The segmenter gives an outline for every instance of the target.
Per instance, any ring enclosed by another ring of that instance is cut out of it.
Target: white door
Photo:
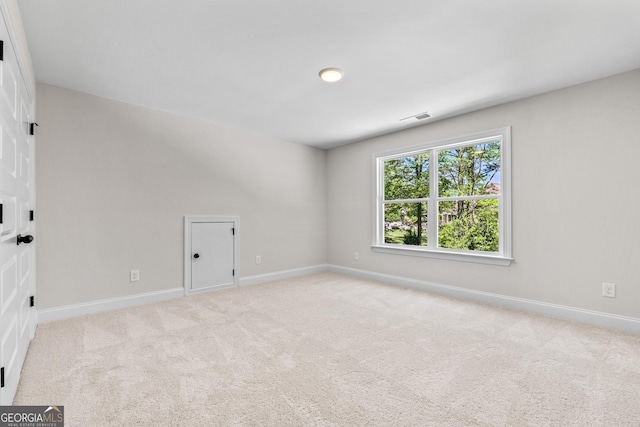
[[[236,223],[232,221],[208,221],[200,219],[196,221],[188,221],[186,232],[190,234],[185,249],[186,263],[185,268],[190,270],[187,286],[187,293],[195,293],[221,287],[233,286],[236,282],[235,277],[235,239]]]
[[[0,387],[0,405],[10,405],[15,394],[23,362],[36,325],[36,312],[31,302],[35,294],[34,269],[34,243],[25,243],[33,234],[34,229],[31,212],[33,208],[33,162],[34,138],[30,134],[33,107],[20,73],[17,59],[4,20],[0,19],[0,37],[3,53],[0,63],[0,195],[1,213],[0,236],[0,368],[4,387]],[[20,237],[30,236],[18,245]]]

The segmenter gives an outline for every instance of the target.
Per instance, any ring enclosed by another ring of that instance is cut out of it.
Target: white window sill
[[[374,252],[387,253],[401,255],[414,256],[455,261],[469,262],[494,265],[503,266],[509,266],[514,258],[493,254],[483,253],[475,253],[461,252],[450,250],[436,250],[399,245],[372,245],[371,247]]]

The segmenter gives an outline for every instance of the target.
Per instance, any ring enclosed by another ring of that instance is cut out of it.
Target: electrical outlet
[[[359,254],[358,252],[354,252],[354,260],[358,261],[359,259]]]
[[[602,286],[602,295],[605,297],[615,298],[616,290],[616,285],[611,283],[603,283]]]
[[[130,273],[130,280],[131,282],[135,282],[140,280],[140,274],[139,270],[131,270]]]
[[[255,262],[257,265],[261,264],[261,256],[259,255],[258,254],[255,258]]]

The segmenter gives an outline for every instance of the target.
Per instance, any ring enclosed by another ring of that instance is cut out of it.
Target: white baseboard
[[[322,272],[329,271],[381,282],[393,285],[431,292],[452,297],[480,302],[489,304],[588,324],[640,334],[640,319],[601,312],[519,298],[479,291],[414,279],[333,265],[318,265],[240,278],[238,286],[247,286]],[[183,297],[185,288],[175,288],[167,290],[117,298],[108,299],[41,310],[37,312],[38,322],[45,323],[90,314]]]
[[[177,298],[184,297],[184,288],[175,288],[171,289],[129,296],[107,299],[40,310],[38,310],[38,320],[41,324],[80,316],[90,314],[119,309]]]
[[[489,304],[578,322],[640,334],[640,319],[601,312],[519,298],[479,291],[425,281],[418,280],[333,265],[328,265],[328,270],[334,272],[381,282],[388,284],[422,290],[457,298],[475,301]]]
[[[264,274],[245,277],[240,279],[239,286],[246,286],[269,282],[272,281],[301,276],[326,271],[328,270],[328,266],[325,263],[320,265],[310,266],[296,269],[286,270]]]
[[[113,310],[121,309],[144,304],[162,301],[175,298],[180,298],[185,296],[185,289],[181,287],[172,289],[135,295],[101,300],[46,309],[38,310],[37,315],[38,322],[45,323],[91,314]],[[248,286],[288,278],[306,275],[324,271],[327,271],[327,265],[319,265],[246,277],[239,280],[239,286]],[[233,285],[207,289],[202,291],[213,291],[233,287]]]

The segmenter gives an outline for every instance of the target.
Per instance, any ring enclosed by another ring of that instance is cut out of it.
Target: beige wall
[[[327,263],[499,294],[640,318],[640,231],[635,218],[640,209],[636,186],[640,179],[638,136],[640,132],[640,70],[635,71],[342,147],[327,152],[232,130],[201,121],[145,109],[47,85],[38,85],[37,183],[38,267],[39,308],[47,308],[182,286],[182,217],[186,214],[240,215],[241,223],[239,268],[241,277]],[[372,182],[372,153],[508,125],[512,126],[513,200],[513,261],[510,268],[371,252]],[[601,297],[603,281],[617,284],[617,299]],[[141,269],[141,282],[130,284],[128,274],[130,269]],[[256,267],[254,257],[259,254],[264,262]],[[357,250],[361,260],[352,259]]]
[[[505,295],[640,318],[640,239],[638,186],[640,178],[640,70],[542,95],[330,150],[327,158],[328,226],[328,262],[336,265]],[[372,153],[510,125],[512,129],[513,262],[510,268],[378,253],[371,252],[372,188]],[[617,284],[617,299],[601,297],[602,281]],[[360,261],[354,261],[354,251],[359,251]]]
[[[37,88],[37,178],[37,288],[39,309],[181,287],[183,283],[183,215],[240,215],[240,246],[239,274],[243,277],[326,263],[326,151],[240,132],[200,121],[117,102],[40,83]],[[140,269],[141,282],[129,282],[130,269]],[[262,255],[262,265],[255,265],[255,255]]]

